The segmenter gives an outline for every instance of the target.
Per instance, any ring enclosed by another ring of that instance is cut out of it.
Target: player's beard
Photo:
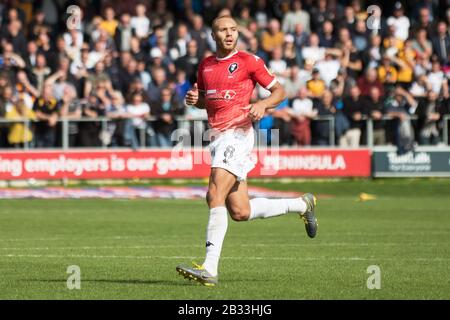
[[[224,52],[222,53],[229,52],[227,53],[234,51],[237,45],[237,39],[233,40],[231,44],[230,42],[229,45],[225,39],[221,42],[220,49],[220,51]]]

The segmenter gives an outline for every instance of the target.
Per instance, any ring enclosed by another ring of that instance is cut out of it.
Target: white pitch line
[[[85,235],[78,237],[63,237],[41,238],[0,238],[0,242],[2,241],[6,242],[35,241],[72,241],[80,239],[86,239]],[[373,236],[378,236],[383,237],[392,235],[392,234],[388,232],[382,233],[360,232],[329,232],[325,235],[330,236],[362,236],[366,237]],[[423,235],[429,236],[430,235],[448,235],[449,231],[445,230],[444,231],[408,232],[396,232],[394,235],[397,236],[415,236],[415,237]],[[154,237],[150,235],[148,236],[138,235],[136,236],[131,235],[127,236],[113,236],[99,237],[93,236],[88,239],[110,239],[115,240],[138,239],[148,239]],[[265,237],[279,237],[279,233],[265,233]],[[168,236],[165,238],[184,238],[191,237],[188,235],[184,236],[178,235]],[[246,235],[235,235],[232,237],[237,238],[245,237],[247,239],[253,235],[244,234]]]
[[[397,258],[379,258],[373,257],[369,258],[359,257],[310,257],[306,258],[296,257],[261,257],[243,256],[241,257],[225,256],[220,259],[241,260],[278,260],[289,261],[424,261],[428,262],[433,261],[433,262],[442,261],[450,261],[450,258],[442,258],[438,257],[432,258],[406,258],[401,259]],[[48,255],[24,254],[8,254],[4,255],[0,255],[0,257],[13,258],[77,258],[100,259],[143,259],[147,260],[152,259],[200,259],[203,257],[197,256],[128,256],[106,255],[56,255],[52,254]]]
[[[0,247],[0,250],[6,251],[11,250],[39,251],[54,250],[87,250],[110,249],[141,249],[164,248],[200,248],[204,245],[195,244],[187,245],[174,244],[172,245],[147,245],[125,246],[89,246],[67,247]],[[342,247],[357,247],[380,246],[406,246],[410,245],[415,246],[418,244],[412,243],[405,243],[401,242],[397,243],[384,243],[381,242],[377,243],[320,243],[288,244],[280,243],[258,244],[243,244],[233,245],[233,247]],[[427,246],[444,246],[448,243],[426,243]]]

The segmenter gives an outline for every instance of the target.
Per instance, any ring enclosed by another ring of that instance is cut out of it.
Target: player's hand
[[[248,117],[253,121],[258,121],[262,119],[265,114],[266,109],[265,108],[264,106],[257,103],[253,103],[255,104],[251,104],[243,108],[245,110],[250,110]]]
[[[198,83],[194,83],[193,87],[187,92],[185,99],[187,105],[194,105],[194,107],[197,103],[199,98],[199,92],[197,84]]]

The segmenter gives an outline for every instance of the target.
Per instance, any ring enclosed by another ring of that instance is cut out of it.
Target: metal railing
[[[98,118],[78,118],[74,119],[62,118],[58,120],[61,126],[61,147],[66,150],[70,148],[69,141],[69,123],[76,123],[89,122],[100,123],[100,132],[106,132],[108,127],[108,123],[116,121],[118,120],[105,117],[100,117]],[[27,130],[24,130],[23,149],[28,150],[31,146],[29,141],[26,141],[26,131],[32,129],[32,123],[40,122],[28,119],[0,119],[0,126],[7,124],[22,123]],[[329,121],[328,131],[329,129],[329,146],[335,146],[336,144],[335,127],[336,129],[335,117],[331,115],[325,116],[318,116],[310,120],[313,121]],[[374,145],[374,122],[377,121],[369,117],[365,116],[360,120],[365,122],[366,140],[367,147],[372,148]],[[178,128],[187,127],[184,124],[196,121],[206,121],[207,117],[182,117],[175,117],[175,121],[178,122]],[[449,145],[449,138],[448,140],[450,115],[446,115],[443,117],[442,140],[445,145]],[[140,147],[143,148],[147,147],[147,135],[146,128],[139,129],[139,137]],[[100,139],[101,143],[100,148],[104,149],[109,148],[104,139]],[[394,117],[384,116],[379,121],[389,121],[394,120]],[[145,122],[153,122],[157,120],[155,117],[148,117]],[[414,114],[409,118],[413,121],[419,119]]]

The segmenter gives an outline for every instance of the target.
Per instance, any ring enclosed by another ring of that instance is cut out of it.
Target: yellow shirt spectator
[[[272,34],[266,31],[262,34],[261,45],[263,49],[267,52],[272,52],[274,48],[283,46],[284,40],[284,32],[280,31],[274,34]]]
[[[411,48],[404,47],[406,48],[399,53],[399,58],[397,63],[399,68],[398,72],[398,76],[397,80],[400,82],[409,83],[413,81],[413,69],[412,65],[414,62],[416,56],[416,52]]]
[[[381,83],[393,83],[397,82],[398,77],[398,73],[395,67],[394,67],[390,65],[389,66],[381,65],[382,66],[378,67],[377,74],[378,72],[378,77]]]
[[[107,21],[109,20],[104,20],[101,22],[99,27],[104,30],[107,31],[110,36],[113,37],[115,33],[116,29],[118,25],[118,21],[114,19],[114,20]]]
[[[33,139],[33,135],[30,129],[25,126],[24,122],[17,122],[10,125],[8,136],[8,140],[11,145],[24,143],[29,142]],[[24,104],[19,102],[19,103],[6,113],[5,118],[9,120],[22,120],[26,119],[31,120],[35,120],[36,118],[35,113]]]
[[[308,80],[306,84],[307,89],[309,90],[312,96],[317,97],[321,97],[323,94],[326,88],[325,83],[323,80],[319,79],[310,79],[312,80]]]

